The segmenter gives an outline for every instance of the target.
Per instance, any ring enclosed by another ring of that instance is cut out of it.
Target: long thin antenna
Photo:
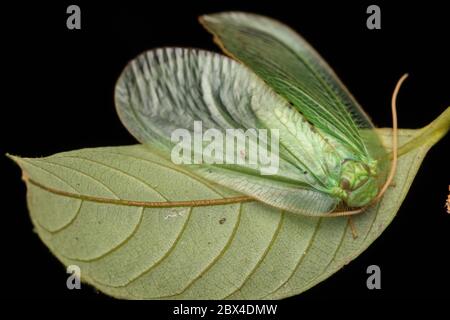
[[[380,199],[386,191],[393,179],[395,175],[397,167],[398,153],[398,130],[397,117],[396,104],[397,96],[401,86],[406,78],[408,77],[408,74],[404,74],[398,81],[395,88],[391,99],[392,119],[393,123],[392,136],[392,154],[391,169],[385,184],[383,186],[377,196],[373,201],[374,202]]]

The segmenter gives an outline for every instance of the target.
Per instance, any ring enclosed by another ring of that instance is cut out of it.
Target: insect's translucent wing
[[[364,112],[327,64],[304,39],[290,28],[272,19],[257,15],[238,12],[227,12],[223,13],[201,16],[200,21],[214,36],[219,45],[229,54],[249,67],[263,79],[278,93],[283,96],[295,106],[312,123],[320,130],[344,145],[356,155],[370,155],[375,158],[384,152],[380,141],[375,132],[366,130],[367,134],[362,136],[359,129],[373,129],[372,123]]]
[[[333,164],[327,157],[321,157],[316,154],[329,147],[287,102],[244,66],[224,56],[199,50],[175,49],[166,48],[150,51],[139,56],[128,65],[120,77],[116,86],[115,99],[118,113],[126,128],[142,143],[150,146],[153,151],[170,158],[175,143],[171,139],[173,133],[179,129],[186,129],[193,137],[196,132],[194,121],[201,121],[203,134],[209,129],[217,129],[223,134],[229,129],[278,129],[280,137],[278,173],[271,175],[261,175],[261,163],[251,165],[247,162],[239,164],[201,164],[181,165],[186,169],[212,181],[253,197],[272,206],[303,214],[311,215],[328,212],[334,209],[339,201],[321,191]],[[258,140],[260,147],[271,150],[272,145],[266,146],[269,142]],[[233,152],[233,157],[244,156],[236,148]],[[193,147],[189,150],[194,158],[197,150]],[[227,151],[225,147],[221,151],[225,160]]]
[[[257,174],[243,171],[237,171],[232,168],[227,169],[219,166],[199,166],[193,170],[201,176],[206,178],[214,182],[220,182],[220,184],[241,192],[270,205],[291,212],[311,216],[329,213],[335,209],[339,201],[336,199],[325,194],[306,187],[302,188],[293,184],[265,178]]]

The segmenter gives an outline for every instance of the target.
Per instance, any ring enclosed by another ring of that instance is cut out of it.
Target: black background
[[[197,22],[197,15],[228,10],[248,11],[267,15],[285,22],[301,33],[329,63],[372,118],[376,126],[391,126],[389,103],[394,84],[404,72],[411,74],[402,89],[398,100],[399,126],[405,128],[418,128],[430,122],[450,105],[449,82],[449,13],[437,2],[396,1],[392,3],[377,1],[344,2],[302,1],[128,1],[119,3],[75,1],[69,2],[7,5],[2,7],[2,28],[3,74],[1,118],[1,135],[2,221],[3,271],[2,288],[12,298],[87,299],[110,299],[85,284],[82,290],[67,291],[65,283],[67,275],[64,268],[33,233],[25,202],[25,187],[20,178],[20,169],[2,155],[6,152],[23,156],[36,157],[79,148],[135,144],[134,140],[119,121],[114,109],[113,96],[115,82],[127,62],[143,51],[162,46],[198,47],[219,52],[210,36]],[[444,203],[448,193],[448,137],[429,152],[396,218],[380,238],[357,259],[327,280],[299,296],[290,298],[282,303],[293,305],[299,300],[329,299],[448,298],[450,265],[447,259],[450,245],[450,216],[445,213]],[[382,290],[366,289],[366,267],[372,264],[380,265],[382,273]],[[382,30],[366,29],[366,7],[371,4],[379,4],[382,15]],[[67,30],[66,25],[66,7],[74,3],[81,7],[81,30]]]

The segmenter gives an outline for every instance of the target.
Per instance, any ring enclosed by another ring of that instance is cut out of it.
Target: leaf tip
[[[16,164],[19,166],[22,172],[22,180],[26,182],[27,181],[29,177],[24,168],[22,165],[23,161],[22,160],[23,158],[18,156],[7,153],[6,152],[5,156],[10,159]]]
[[[6,153],[5,156],[10,159],[16,163],[18,163],[19,162],[21,158],[18,156],[13,155],[9,153]]]

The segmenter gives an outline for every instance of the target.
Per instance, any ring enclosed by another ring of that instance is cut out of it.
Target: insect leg
[[[355,226],[353,222],[352,217],[349,217],[348,220],[349,225],[352,233],[353,239],[354,239],[358,238],[358,234]]]

